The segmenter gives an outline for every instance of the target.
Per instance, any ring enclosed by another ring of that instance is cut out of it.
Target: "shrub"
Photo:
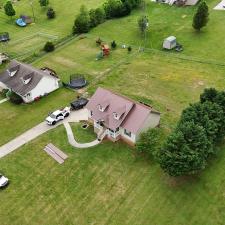
[[[44,47],[44,51],[47,52],[51,52],[55,50],[55,47],[53,43],[49,41],[47,42],[46,43]]]
[[[112,49],[115,49],[117,46],[116,42],[114,40],[111,44]]]
[[[48,18],[48,19],[52,19],[55,18],[55,10],[54,12],[53,8],[48,8],[48,10],[46,14]]]
[[[4,98],[8,97],[7,96],[7,92],[10,90],[6,89],[3,89],[1,93],[1,96]]]
[[[45,7],[49,4],[49,0],[39,0],[39,3],[41,7]]]
[[[23,99],[18,95],[14,92],[10,91],[8,93],[7,91],[7,96],[11,102],[15,104],[19,104],[23,103]]]

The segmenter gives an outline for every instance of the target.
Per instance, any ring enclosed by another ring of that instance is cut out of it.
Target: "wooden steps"
[[[68,158],[68,156],[63,152],[51,143],[49,143],[49,144],[45,146],[44,151],[54,159],[60,164],[64,163],[64,160]]]

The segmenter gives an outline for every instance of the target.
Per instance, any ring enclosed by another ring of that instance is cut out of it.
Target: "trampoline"
[[[87,84],[87,82],[85,78],[83,77],[85,76],[79,75],[71,75],[70,78],[70,82],[68,83],[63,83],[64,86],[72,89],[79,89],[85,87]]]
[[[0,34],[0,42],[6,42],[10,40],[9,35],[9,33],[5,32],[1,33]]]
[[[16,24],[21,27],[25,27],[26,25],[26,23],[22,20],[24,19],[20,18],[16,20]]]

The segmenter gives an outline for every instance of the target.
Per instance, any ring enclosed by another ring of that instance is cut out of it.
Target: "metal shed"
[[[169,36],[171,37],[166,38],[163,43],[163,48],[166,49],[171,49],[175,48],[177,44],[176,39],[177,38],[173,36]]]

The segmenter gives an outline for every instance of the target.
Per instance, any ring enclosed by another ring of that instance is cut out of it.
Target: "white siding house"
[[[93,123],[95,132],[98,134],[99,139],[106,137],[113,141],[118,141],[116,140],[122,139],[128,143],[134,145],[140,136],[141,132],[143,132],[150,128],[158,127],[160,120],[160,113],[156,111],[151,107],[144,104],[135,102],[127,98],[114,93],[111,91],[102,88],[98,88],[95,93],[91,98],[86,106],[89,112],[89,121]]]
[[[48,69],[42,70],[36,69],[29,65],[13,60],[10,64],[7,70],[0,74],[0,85],[2,89],[8,89],[14,92],[20,96],[24,101],[24,102],[28,103],[33,101],[54,91],[59,88],[59,79],[56,75],[52,70],[46,70]]]

